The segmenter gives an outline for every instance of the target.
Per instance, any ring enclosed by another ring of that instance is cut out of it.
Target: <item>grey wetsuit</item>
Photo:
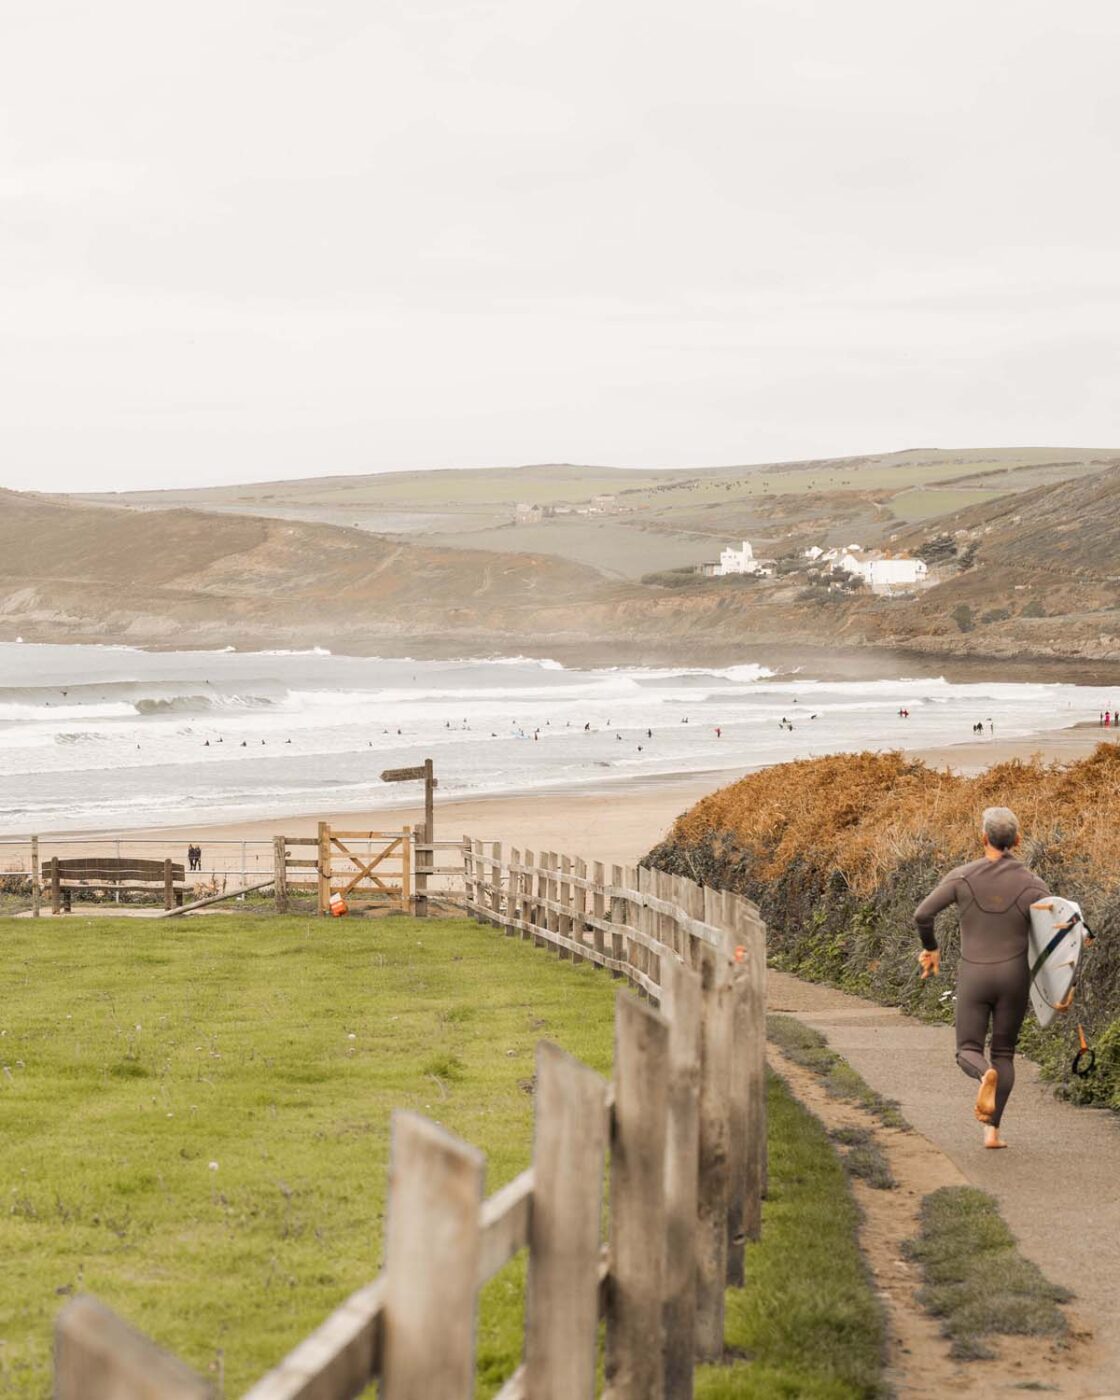
[[[932,951],[938,947],[933,931],[935,916],[955,902],[960,908],[961,952],[956,993],[957,1062],[966,1073],[979,1080],[989,1067],[983,1051],[991,1024],[991,1066],[997,1070],[998,1081],[993,1125],[998,1126],[1014,1083],[1014,1053],[1028,1003],[1029,987],[1028,946],[1029,906],[1050,894],[1042,880],[1009,853],[996,861],[983,858],[950,871],[918,907],[914,916],[923,946]]]

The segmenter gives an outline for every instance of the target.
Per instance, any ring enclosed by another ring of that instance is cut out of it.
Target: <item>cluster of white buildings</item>
[[[596,515],[617,513],[619,508],[615,495],[594,495],[589,503],[580,505],[539,505],[519,502],[515,506],[514,523],[520,525],[537,524],[547,518],[570,515]]]
[[[701,571],[706,575],[719,577],[737,575],[770,575],[775,571],[772,562],[756,559],[750,542],[742,541],[741,548],[730,546],[722,549],[718,563],[700,565]]]
[[[815,545],[803,552],[803,557],[816,564],[842,570],[857,576],[875,592],[884,592],[921,586],[928,581],[928,567],[924,561],[907,555],[893,555],[875,551],[864,551],[859,545],[825,550]]]

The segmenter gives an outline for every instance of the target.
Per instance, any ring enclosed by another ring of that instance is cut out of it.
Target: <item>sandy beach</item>
[[[463,835],[535,851],[552,850],[610,863],[634,864],[667,834],[676,818],[702,797],[744,775],[740,770],[647,781],[639,785],[583,791],[549,791],[467,800],[437,801],[437,840],[459,840]],[[281,818],[215,825],[172,826],[125,832],[65,836],[65,847],[44,835],[41,853],[70,855],[125,852],[183,860],[187,844],[197,841],[203,849],[203,871],[246,871],[249,878],[271,869],[273,835],[313,836],[321,819],[347,830],[393,831],[422,822],[419,785],[415,807],[370,806],[360,811],[323,811]],[[1004,740],[987,736],[960,744],[909,750],[928,764],[971,776],[994,764],[1037,757],[1048,762],[1066,762],[1089,755],[1100,742],[1120,743],[1120,735],[1090,723],[1051,733]],[[25,843],[4,845],[2,865],[23,864],[29,852]]]
[[[1116,729],[1103,727],[1093,723],[1082,723],[1069,728],[1020,738],[1007,739],[985,736],[957,744],[915,749],[912,754],[935,768],[947,767],[958,773],[972,776],[991,766],[1017,759],[1023,761],[1037,757],[1046,762],[1068,762],[1090,755],[1099,743],[1120,743],[1120,734]]]

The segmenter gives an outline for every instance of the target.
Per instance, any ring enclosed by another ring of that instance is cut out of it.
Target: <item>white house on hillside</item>
[[[731,546],[724,548],[721,552],[719,564],[715,571],[717,576],[752,574],[763,572],[763,564],[754,557],[752,547],[749,542],[743,540],[741,550]]]
[[[928,574],[928,568],[924,560],[903,556],[865,555],[861,550],[843,551],[835,566],[858,576],[874,591],[886,592],[896,588],[912,587],[924,583]]]

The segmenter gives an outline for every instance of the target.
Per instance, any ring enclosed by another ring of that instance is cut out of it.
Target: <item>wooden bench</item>
[[[164,910],[183,905],[185,867],[170,860],[149,860],[130,858],[82,858],[62,859],[55,857],[42,863],[42,880],[45,889],[50,889],[52,913],[71,912],[73,893],[77,891],[137,891],[162,894]]]

